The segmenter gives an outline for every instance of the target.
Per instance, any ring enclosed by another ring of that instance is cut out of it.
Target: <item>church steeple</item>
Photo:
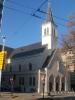
[[[51,9],[51,4],[50,0],[48,0],[48,8],[47,15],[46,22],[53,22],[52,10]]]
[[[47,16],[45,21],[42,25],[42,45],[47,45],[48,49],[56,49],[56,46],[57,41],[56,37],[57,39],[56,26],[53,19],[52,12],[50,4],[50,0],[48,0],[48,9]]]

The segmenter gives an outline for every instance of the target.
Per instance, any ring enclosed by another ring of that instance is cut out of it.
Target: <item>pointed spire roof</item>
[[[53,22],[53,19],[51,7],[50,0],[48,0],[48,8],[47,15],[46,22]]]

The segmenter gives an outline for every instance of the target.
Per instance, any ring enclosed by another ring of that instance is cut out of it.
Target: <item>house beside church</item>
[[[70,86],[71,90],[74,90],[75,92],[75,46],[72,46],[72,47],[65,50],[66,49],[61,49],[60,52],[61,56],[64,66],[68,72],[69,74],[70,82]]]
[[[3,88],[11,89],[12,87],[14,91],[30,92],[37,91],[38,93],[42,93],[43,91],[43,87],[44,85],[44,89],[45,93],[50,93],[52,91],[66,91],[70,90],[69,78],[67,73],[63,64],[58,50],[56,45],[57,45],[57,28],[55,23],[54,22],[52,12],[50,5],[50,3],[48,3],[48,8],[47,17],[45,21],[42,25],[42,31],[41,35],[42,37],[42,41],[38,43],[32,44],[30,45],[17,48],[12,52],[10,56],[10,60],[11,62],[7,64],[6,68],[3,72],[2,85]]]

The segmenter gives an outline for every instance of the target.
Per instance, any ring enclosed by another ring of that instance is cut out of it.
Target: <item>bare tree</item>
[[[73,14],[69,17],[69,20],[67,24],[68,30],[68,34],[64,36],[63,41],[63,47],[65,50],[68,49],[75,48],[75,13]]]
[[[67,24],[68,30],[68,34],[64,36],[62,45],[62,49],[66,52],[70,50],[74,53],[72,54],[74,54],[72,63],[74,64],[74,68],[75,66],[75,13],[73,14],[69,17],[69,20]]]

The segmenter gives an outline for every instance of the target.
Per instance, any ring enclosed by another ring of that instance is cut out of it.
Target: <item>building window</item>
[[[44,30],[44,36],[46,36],[46,27]]]
[[[47,26],[47,30],[45,27],[44,32],[44,36],[48,36],[49,34],[49,28]]]
[[[32,86],[32,77],[30,77],[29,80],[29,86]]]
[[[35,78],[36,77],[29,77],[29,86],[35,86],[35,80],[36,82]]]
[[[21,72],[21,64],[19,64],[19,72]]]
[[[12,66],[10,64],[10,72],[12,72]]]
[[[19,77],[19,85],[24,85],[24,77]]]
[[[14,73],[13,78],[15,81],[16,79],[16,75]]]
[[[47,34],[45,35],[49,35],[49,28],[47,28]]]
[[[33,77],[33,86],[35,86],[35,77]]]
[[[29,63],[29,71],[32,71],[32,65],[33,64]]]

